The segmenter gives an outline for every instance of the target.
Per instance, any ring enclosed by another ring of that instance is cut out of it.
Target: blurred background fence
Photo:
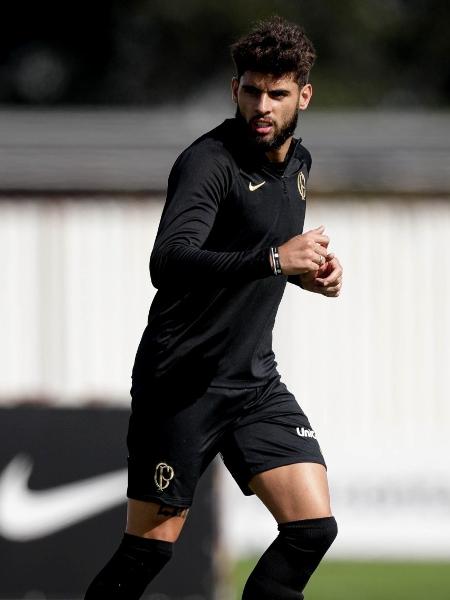
[[[309,196],[307,227],[324,223],[347,271],[344,294],[335,302],[288,289],[277,324],[275,338],[281,371],[316,425],[330,465],[336,505],[343,503],[352,515],[347,532],[335,545],[335,552],[354,554],[450,554],[447,522],[450,488],[447,464],[450,412],[447,394],[449,383],[449,259],[446,250],[450,221],[448,116],[442,114],[361,112],[356,114],[318,112],[305,115],[299,131],[315,156]],[[164,199],[165,176],[177,154],[192,139],[227,114],[198,112],[190,108],[180,128],[170,112],[33,113],[3,112],[0,239],[3,261],[2,332],[0,392],[3,403],[41,399],[56,405],[76,406],[97,401],[127,406],[132,362],[153,293],[146,267]],[[259,525],[254,542],[243,537],[243,524],[255,521],[230,517],[238,545],[261,544]],[[386,548],[384,536],[392,525],[387,516],[404,531]],[[408,527],[421,511],[429,516]],[[367,520],[369,507],[375,520]],[[379,509],[384,518],[375,519]]]

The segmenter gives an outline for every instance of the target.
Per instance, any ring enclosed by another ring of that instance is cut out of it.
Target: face
[[[264,151],[275,150],[280,148],[290,140],[296,128],[299,110],[306,110],[312,94],[311,84],[307,84],[301,88],[290,73],[281,77],[250,71],[246,71],[238,81],[235,77],[232,81],[232,96],[237,105],[237,116],[245,120],[249,137]]]

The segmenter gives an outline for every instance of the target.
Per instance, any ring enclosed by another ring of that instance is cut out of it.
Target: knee
[[[142,596],[146,587],[171,558],[173,543],[162,540],[149,539],[125,533],[121,543],[118,549],[111,559],[94,579],[86,592],[84,600],[98,600],[111,599],[136,600]]]
[[[303,598],[302,592],[313,573],[337,535],[337,526],[334,516],[283,523],[279,525],[279,535],[261,558],[248,580],[242,596],[243,600],[265,600],[295,598]]]
[[[280,532],[279,539],[294,550],[305,550],[318,553],[324,555],[332,544],[336,537],[338,532],[337,522],[333,516],[327,517],[302,520],[279,524],[278,528]]]

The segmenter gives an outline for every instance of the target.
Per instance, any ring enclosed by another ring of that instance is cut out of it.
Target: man
[[[305,210],[306,184],[311,163],[309,152],[293,136],[299,111],[307,108],[313,91],[307,77],[315,59],[314,48],[301,28],[278,17],[259,23],[254,30],[231,47],[237,73],[232,82],[232,97],[237,106],[236,116],[200,138],[179,156],[170,174],[167,197],[150,262],[151,279],[157,290],[133,368],[132,407],[128,437],[129,458],[128,515],[125,537],[115,555],[90,586],[85,599],[116,598],[136,599],[169,559],[186,518],[199,477],[218,452],[245,495],[256,493],[278,522],[279,534],[247,580],[243,600],[297,599],[337,533],[336,521],[331,513],[325,463],[309,421],[278,375],[271,343],[274,320],[287,281],[305,289],[335,298],[340,293],[342,269],[336,257],[327,251],[329,240],[321,226],[302,235]]]

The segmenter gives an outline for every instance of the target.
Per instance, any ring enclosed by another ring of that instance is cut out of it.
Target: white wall
[[[332,549],[332,555],[358,557],[450,557],[450,393],[450,258],[447,249],[450,230],[450,203],[446,200],[400,201],[393,198],[359,200],[354,199],[318,200],[309,206],[307,226],[325,225],[345,269],[344,287],[339,299],[329,299],[299,292],[293,285],[287,290],[276,326],[276,347],[279,364],[285,380],[312,421],[328,465],[333,509],[339,521],[340,534]],[[228,537],[244,552],[263,548],[276,532],[256,500],[240,500],[229,477],[223,474],[231,495],[225,509]],[[235,521],[231,515],[239,502],[240,510]]]
[[[450,227],[450,204],[447,198],[404,200],[388,197],[359,199],[340,197],[336,199],[317,198],[309,204],[307,227],[324,223],[345,269],[345,284],[340,299],[325,299],[288,286],[276,326],[275,343],[281,373],[314,425],[328,464],[334,509],[342,531],[332,551],[337,555],[364,556],[450,556],[450,440],[449,373],[450,341],[450,259],[446,248]],[[93,197],[75,200],[68,197],[37,201],[16,198],[0,202],[1,293],[0,298],[0,399],[4,404],[37,397],[65,405],[100,400],[127,405],[131,367],[153,293],[148,276],[148,259],[162,204],[129,196],[112,200]],[[224,513],[226,542],[242,552],[261,548],[275,535],[275,527],[254,499],[244,499],[224,472]]]
[[[126,197],[119,201],[59,199],[37,202],[23,200],[0,203],[0,251],[4,292],[0,298],[0,313],[2,337],[1,351],[0,396],[4,401],[19,400],[28,397],[38,396],[57,404],[76,404],[97,399],[110,402],[128,404],[131,368],[139,339],[145,325],[149,304],[154,292],[148,276],[148,259],[160,215],[161,203],[137,201]]]

